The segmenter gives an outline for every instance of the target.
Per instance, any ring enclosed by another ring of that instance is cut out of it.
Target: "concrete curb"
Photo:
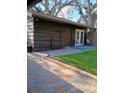
[[[64,67],[72,70],[75,71],[80,74],[87,76],[92,79],[97,80],[97,76],[87,72],[79,69],[67,64],[61,62],[56,60],[57,59],[51,58],[46,58],[49,59],[51,61],[56,63]]]

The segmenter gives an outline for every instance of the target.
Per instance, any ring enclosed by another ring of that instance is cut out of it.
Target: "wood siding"
[[[39,51],[46,50],[57,49],[64,48],[66,46],[70,46],[74,44],[74,28],[71,27],[73,26],[67,26],[63,24],[59,24],[45,21],[36,21],[35,19],[34,24],[34,51]]]
[[[91,31],[93,32],[89,32],[88,35],[89,42],[92,46],[93,45],[97,46],[97,32],[95,31],[96,32]]]

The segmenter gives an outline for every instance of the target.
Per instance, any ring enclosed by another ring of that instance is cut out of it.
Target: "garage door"
[[[51,50],[54,49],[60,49],[61,47],[61,32],[59,31],[54,31],[44,30],[40,31],[42,30],[36,30],[38,31],[34,31],[34,50],[37,51]]]

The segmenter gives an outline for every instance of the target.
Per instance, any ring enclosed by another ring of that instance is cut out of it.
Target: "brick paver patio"
[[[49,58],[43,58],[40,54],[36,53],[28,53],[27,66],[27,89],[28,93],[96,93],[96,80],[89,77],[85,75],[83,75],[62,66],[56,63],[50,61]]]

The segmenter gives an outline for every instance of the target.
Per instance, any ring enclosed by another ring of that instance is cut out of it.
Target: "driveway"
[[[96,93],[96,79],[90,78],[89,76],[77,73],[77,72],[65,67],[60,65],[53,61],[51,61],[51,58],[45,58],[39,53],[28,53],[27,58],[28,58],[27,61],[27,89],[28,93]]]

